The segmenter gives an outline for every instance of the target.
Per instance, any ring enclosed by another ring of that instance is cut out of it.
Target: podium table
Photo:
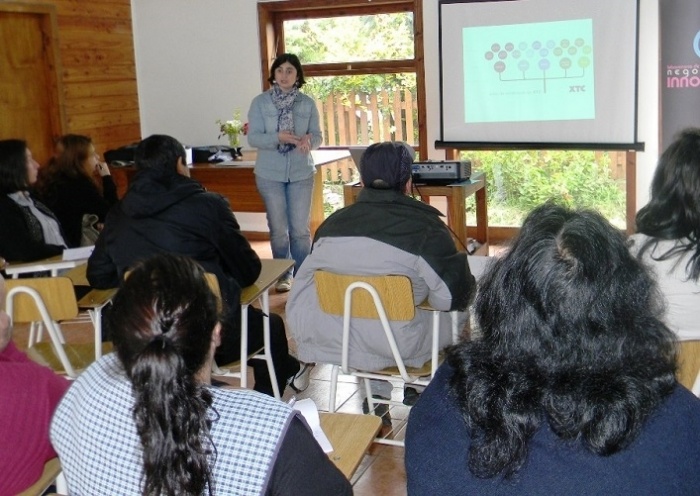
[[[434,196],[441,196],[446,198],[447,204],[447,224],[451,231],[458,250],[466,251],[469,233],[466,224],[466,210],[465,201],[470,195],[475,195],[477,227],[473,230],[472,237],[482,245],[473,255],[488,255],[488,227],[486,181],[482,172],[474,172],[469,180],[447,185],[436,185],[414,184],[414,190],[426,203],[430,203],[430,198]],[[353,204],[362,188],[361,183],[352,183],[344,185],[344,202],[345,206]]]

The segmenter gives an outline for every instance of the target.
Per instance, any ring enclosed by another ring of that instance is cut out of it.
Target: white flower
[[[230,141],[238,142],[238,136],[243,132],[244,126],[243,122],[240,119],[240,110],[236,109],[234,113],[234,119],[225,121],[217,120],[216,122],[219,126],[220,132],[219,137],[220,139],[224,135],[228,137]]]

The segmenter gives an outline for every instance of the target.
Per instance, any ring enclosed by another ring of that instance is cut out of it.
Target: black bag
[[[111,165],[116,165],[113,163],[118,162],[133,163],[134,159],[135,151],[138,143],[134,143],[116,149],[110,150],[104,152],[104,158],[107,163]]]
[[[208,146],[200,146],[192,147],[192,162],[195,163],[220,162],[225,160],[217,155],[217,152],[227,152],[231,153],[233,149],[227,146],[221,145],[212,145]]]

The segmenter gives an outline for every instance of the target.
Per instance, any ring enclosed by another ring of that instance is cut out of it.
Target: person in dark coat
[[[260,259],[241,232],[239,225],[227,201],[222,195],[207,191],[189,176],[184,147],[171,136],[153,135],[142,141],[135,151],[136,173],[124,198],[108,213],[103,231],[88,262],[87,277],[92,287],[110,288],[119,286],[126,272],[139,261],[159,253],[170,253],[187,256],[199,262],[205,271],[215,274],[218,280],[224,304],[222,343],[217,350],[215,358],[219,365],[240,359],[240,289],[251,284],[257,279],[261,269]],[[272,313],[270,317],[271,333],[271,352],[280,391],[290,382],[294,386],[301,379],[293,377],[301,370],[297,359],[289,355],[286,335],[281,317]],[[263,346],[263,315],[259,310],[249,307],[248,334],[248,348],[253,350]],[[265,361],[251,360],[255,375],[255,390],[272,395],[272,388]]]
[[[431,495],[532,496],[646,495],[675,496],[698,494],[700,483],[700,400],[675,381],[676,353],[673,334],[663,322],[663,302],[651,274],[628,250],[624,235],[595,211],[575,211],[550,203],[531,211],[507,254],[499,257],[481,279],[474,310],[481,338],[455,345],[409,415],[404,452],[409,496]]]
[[[0,256],[11,262],[29,262],[61,254],[66,245],[60,225],[53,212],[31,195],[30,190],[37,180],[39,165],[34,159],[25,141],[17,139],[0,140]]]

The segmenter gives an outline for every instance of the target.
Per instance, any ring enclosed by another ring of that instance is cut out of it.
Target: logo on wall
[[[700,64],[689,62],[691,63],[679,65],[667,65],[666,70],[666,87],[670,89],[696,88],[700,88]],[[695,35],[693,41],[693,49],[695,54],[700,58],[700,30]]]
[[[697,27],[700,16],[700,2],[696,0],[659,1],[660,35],[660,68],[663,72],[660,103],[660,123],[661,139],[660,148],[666,148],[671,142],[676,133],[685,127],[697,125],[697,110],[700,106],[700,32]]]

